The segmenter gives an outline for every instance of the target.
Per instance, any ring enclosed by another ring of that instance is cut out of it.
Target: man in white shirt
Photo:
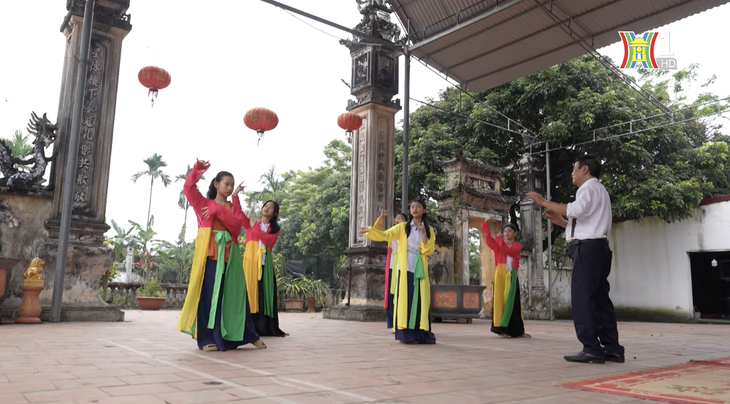
[[[534,192],[527,193],[527,197],[546,209],[547,216],[554,224],[566,228],[566,240],[569,246],[573,269],[571,281],[572,315],[578,339],[583,345],[583,350],[577,354],[564,356],[566,361],[586,363],[603,363],[607,360],[620,363],[624,362],[624,348],[619,343],[614,307],[609,297],[610,286],[607,279],[611,269],[612,252],[609,246],[607,236],[612,224],[612,215],[610,198],[605,188],[598,180],[601,170],[601,164],[595,156],[584,155],[578,158],[574,165],[572,174],[573,184],[579,187],[575,202],[564,204],[547,201],[539,194]]]

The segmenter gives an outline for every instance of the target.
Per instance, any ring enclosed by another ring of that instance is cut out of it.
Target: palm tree
[[[132,176],[132,180],[135,184],[138,179],[146,175],[150,177],[151,180],[147,221],[149,224],[151,211],[152,191],[155,179],[160,179],[166,188],[171,182],[170,177],[160,169],[167,166],[167,163],[162,160],[162,156],[155,153],[153,156],[142,161],[148,165],[148,170],[139,172]]]
[[[14,134],[13,138],[6,142],[11,151],[14,156],[22,159],[33,151],[33,147],[32,144],[28,143],[29,135],[24,136],[21,130],[16,130]]]
[[[185,212],[185,216],[184,221],[182,232],[182,237],[184,240],[184,235],[186,230],[187,214],[190,206],[188,201],[184,194],[184,190],[182,188],[179,193],[178,206]],[[183,181],[184,182],[191,171],[193,169],[189,164],[185,173],[184,174],[180,174],[175,177],[175,182]],[[200,180],[205,180],[205,176],[201,176]]]
[[[29,134],[24,136],[21,130],[16,130],[12,138],[10,139],[4,139],[5,143],[10,150],[12,156],[20,160],[32,153],[33,149],[33,145],[28,142],[29,138]],[[18,164],[18,170],[25,172],[29,171],[29,169],[21,164]]]
[[[260,191],[252,191],[247,193],[248,198],[247,203],[247,210],[253,214],[259,210],[261,204],[267,200],[274,200],[280,202],[285,194],[290,177],[289,173],[285,173],[283,177],[276,173],[276,169],[273,165],[260,176],[259,183],[265,187]]]

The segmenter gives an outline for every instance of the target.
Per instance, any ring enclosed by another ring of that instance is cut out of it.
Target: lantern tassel
[[[150,88],[148,92],[148,96],[152,95],[151,96],[151,99],[152,107],[154,107],[154,103],[156,98],[158,94],[158,89],[154,88]]]

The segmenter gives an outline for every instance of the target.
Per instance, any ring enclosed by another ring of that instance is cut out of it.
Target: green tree
[[[157,232],[153,230],[154,222],[154,216],[151,216],[145,227],[131,220],[129,222],[135,234],[130,238],[132,239],[139,259],[137,265],[142,275],[143,279],[148,280],[154,268],[154,262],[156,250],[162,242],[156,239]]]
[[[33,148],[32,144],[28,142],[29,139],[29,135],[23,135],[22,130],[16,130],[12,138],[8,139],[3,139],[4,143],[9,149],[12,156],[20,160],[32,153]],[[28,171],[27,167],[21,164],[16,165],[20,171]]]
[[[265,201],[270,200],[281,202],[286,194],[290,179],[291,173],[285,173],[282,177],[276,173],[276,166],[272,166],[260,176],[259,183],[264,188],[260,191],[252,191],[246,192],[247,200],[247,209],[249,216],[255,217]]]
[[[458,89],[446,89],[433,103],[442,109],[422,106],[411,115],[409,195],[425,195],[427,190],[443,189],[444,175],[437,162],[454,158],[459,149],[468,157],[509,168],[528,150],[529,140],[520,135],[496,129],[479,121],[507,124],[491,107],[502,112],[553,145],[580,143],[591,139],[593,130],[658,114],[649,103],[589,56],[566,62],[516,80],[480,94],[460,95]],[[697,78],[697,67],[692,67],[670,75],[664,72],[645,72],[642,86],[677,113],[632,124],[634,130],[663,126],[630,136],[617,137],[595,143],[587,143],[551,152],[552,192],[554,201],[567,202],[574,198],[576,189],[571,182],[572,163],[577,156],[586,153],[595,154],[604,160],[602,181],[611,195],[614,218],[639,219],[649,214],[668,221],[686,219],[704,198],[728,192],[728,158],[728,137],[720,133],[721,125],[695,121],[671,124],[680,120],[699,116],[716,108],[727,108],[727,104],[681,111],[684,107],[719,98],[711,93],[703,93],[696,101],[688,102],[684,94]],[[597,132],[596,137],[607,137],[628,131],[628,124]],[[503,191],[509,195],[515,193],[514,173],[506,175]],[[396,182],[399,189],[401,158],[397,153]]]
[[[111,221],[115,234],[109,238],[109,244],[112,248],[114,253],[114,257],[115,263],[120,262],[125,259],[126,253],[126,246],[130,243],[132,236],[132,232],[136,229],[133,227],[127,230],[121,227],[112,219]]]
[[[184,220],[182,231],[183,239],[186,232],[186,226],[187,222],[188,212],[190,205],[187,199],[184,194],[184,190],[182,188],[179,193],[178,202],[178,207],[183,210],[185,215]],[[189,174],[192,170],[192,166],[188,165],[185,174],[178,174],[175,178],[175,182],[183,181],[184,182]],[[204,175],[200,177],[200,181],[205,181]]]
[[[281,231],[274,251],[287,260],[305,260],[309,269],[317,278],[333,280],[333,268],[343,255],[348,243],[349,212],[350,160],[351,148],[339,139],[329,143],[324,149],[325,161],[319,168],[286,172],[279,178],[272,167],[262,177],[263,190],[257,193],[248,193],[263,200],[272,199],[280,201]]]
[[[175,245],[166,241],[159,242],[155,249],[157,255],[155,265],[162,276],[169,271],[177,273],[178,282],[183,283],[188,283],[194,252],[194,243],[187,243],[183,240],[179,240]]]
[[[6,141],[6,143],[11,152],[14,157],[21,159],[28,155],[32,152],[33,148],[32,144],[28,142],[29,138],[29,135],[23,135],[22,130],[16,130],[12,138]]]
[[[475,283],[470,284],[480,284],[478,282],[481,278],[481,261],[480,242],[481,236],[479,230],[473,228],[469,230],[469,269],[470,281]]]
[[[162,171],[162,168],[166,167],[167,163],[162,160],[162,156],[155,153],[153,156],[142,161],[148,166],[147,170],[138,172],[132,176],[132,180],[135,184],[142,176],[150,176],[150,189],[147,222],[150,221],[151,214],[152,192],[154,183],[156,179],[159,179],[166,188],[171,182],[170,177]]]

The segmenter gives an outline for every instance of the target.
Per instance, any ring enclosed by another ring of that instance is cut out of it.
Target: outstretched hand
[[[382,210],[381,211],[381,216],[384,220],[387,217],[388,213],[388,211],[384,209]]]
[[[210,166],[210,165],[209,161],[205,160],[201,160],[196,158],[198,164],[202,166],[203,168],[207,170]]]
[[[242,184],[244,183],[242,182],[234,189],[233,194],[233,195],[237,195],[242,192],[245,188],[246,187]]]
[[[543,196],[537,192],[531,191],[526,194],[527,197],[533,200],[534,203],[541,206],[545,200]]]
[[[209,208],[206,206],[201,209],[202,216],[206,219],[210,218],[210,215]]]
[[[367,227],[361,227],[359,230],[359,234],[364,234],[369,231],[369,228]]]
[[[554,224],[563,227],[565,227],[566,223],[567,222],[563,216],[554,211],[547,209],[546,211],[546,215],[549,220]]]

